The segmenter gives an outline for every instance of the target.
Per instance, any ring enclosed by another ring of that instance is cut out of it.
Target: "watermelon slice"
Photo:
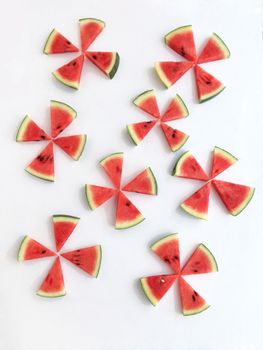
[[[225,86],[218,80],[199,66],[195,66],[195,74],[197,90],[199,102],[200,103],[204,102],[216,96],[220,93],[225,89]]]
[[[80,219],[80,218],[72,216],[66,215],[53,215],[53,222],[54,234],[56,246],[57,251],[61,251],[60,250],[66,242],[78,223]]]
[[[123,153],[119,152],[121,153],[114,153],[106,157],[100,161],[101,166],[103,167],[106,173],[117,188],[120,188],[122,172],[123,162]]]
[[[200,244],[193,253],[184,266],[181,272],[182,276],[183,275],[202,274],[205,273],[217,272],[218,270],[217,262],[216,262],[215,258],[211,252],[204,244]]]
[[[180,55],[188,60],[193,61],[195,61],[196,57],[196,51],[193,33],[191,24],[177,28],[169,33],[165,36],[165,43],[172,49]]]
[[[213,180],[212,182],[218,194],[226,207],[230,213],[230,214],[235,216],[239,214],[244,210],[251,200],[254,194],[255,190],[254,188],[238,184],[236,184],[224,181],[217,180]]]
[[[154,90],[148,90],[146,91],[145,91],[136,97],[133,101],[134,104],[141,109],[152,116],[158,118],[160,118],[160,114]]]
[[[43,52],[46,54],[54,54],[72,52],[77,52],[79,51],[77,47],[72,44],[71,42],[55,29],[53,29],[49,35],[49,36],[45,44],[45,46]]]
[[[209,182],[206,184],[188,198],[181,204],[181,208],[191,215],[201,219],[207,220],[208,216],[209,202],[211,183]]]
[[[100,206],[115,195],[117,192],[117,190],[100,186],[92,185],[86,185],[85,188],[86,198],[89,206],[91,210],[93,210]]]
[[[51,120],[51,134],[52,138],[55,138],[62,132],[66,129],[68,125],[70,125],[77,115],[77,113],[73,108],[66,104],[62,102],[51,100],[50,110]]]
[[[37,141],[50,140],[50,138],[29,116],[25,116],[20,125],[16,136],[16,141],[18,142],[33,141]]]
[[[197,161],[192,155],[189,150],[187,151],[178,159],[173,170],[172,176],[176,176],[191,179],[199,180],[204,181],[208,181],[209,179],[205,172]]]
[[[211,177],[213,178],[215,177],[224,171],[236,162],[238,161],[238,159],[228,152],[221,148],[217,147],[214,148],[213,156],[213,160],[211,173]]]
[[[87,135],[72,135],[72,136],[68,136],[60,137],[54,140],[55,144],[59,146],[62,150],[75,160],[79,160],[80,156],[82,155],[86,142]]]
[[[78,90],[80,81],[81,75],[84,59],[84,55],[81,55],[79,56],[68,63],[59,68],[55,71],[53,73],[54,77],[59,81],[65,85]]]
[[[64,280],[61,266],[60,259],[61,258],[57,257],[51,268],[37,292],[37,295],[44,297],[49,297],[51,298],[64,296],[66,293],[64,285]]]
[[[230,52],[228,48],[222,39],[215,33],[213,33],[211,37],[209,39],[202,51],[198,59],[198,63],[203,63],[229,58],[230,56]]]
[[[117,207],[116,212],[116,221],[115,228],[118,229],[124,229],[129,228],[136,225],[140,223],[145,219],[143,215],[140,212],[126,196],[121,192],[119,192]]]
[[[17,258],[18,258],[18,261],[30,260],[35,259],[46,257],[55,256],[55,253],[38,242],[26,235],[23,239],[20,245]]]
[[[181,97],[177,94],[172,100],[162,117],[162,122],[171,121],[171,120],[175,120],[187,117],[189,114],[189,112],[184,102]]]
[[[199,313],[206,310],[210,306],[181,276],[179,279],[179,286],[181,301],[183,313],[185,316],[192,315]]]
[[[176,279],[179,276],[175,275],[159,275],[157,276],[152,276],[141,278],[140,280],[142,288],[146,296],[152,304],[152,305],[156,306],[158,303],[167,292],[174,283]]]
[[[90,52],[90,51],[85,53],[86,58],[89,60],[101,70],[105,75],[111,79],[114,77],[118,69],[119,63],[120,57],[119,59],[119,54],[116,52]]]
[[[32,175],[47,181],[54,181],[54,161],[53,144],[51,141],[40,154],[27,166],[25,170]]]
[[[78,249],[76,250],[63,253],[60,255],[84,271],[94,277],[97,277],[99,273],[101,262],[101,247],[102,246],[98,245],[96,246]]]
[[[179,235],[177,234],[171,234],[167,236],[166,236],[154,243],[151,247],[154,253],[158,255],[166,264],[168,264],[175,273],[178,274],[180,273],[180,260],[179,239]]]
[[[130,136],[135,145],[138,145],[146,136],[155,125],[156,125],[157,121],[149,121],[147,122],[141,122],[127,125],[127,129]]]
[[[79,20],[80,26],[81,43],[82,49],[83,52],[87,50],[87,49],[96,38],[101,32],[104,28],[106,24],[102,21],[98,19],[92,18],[84,18]]]
[[[172,151],[174,152],[180,149],[187,141],[189,137],[190,136],[176,129],[174,129],[166,124],[165,123],[161,123],[161,127],[166,139],[169,146]]]
[[[158,189],[157,183],[154,175],[150,167],[149,167],[143,171],[139,174],[130,182],[126,185],[123,188],[124,191],[141,193],[144,194],[153,195],[157,195]]]
[[[155,65],[156,72],[167,89],[171,86],[178,80],[192,67],[194,63],[192,62],[157,62]]]

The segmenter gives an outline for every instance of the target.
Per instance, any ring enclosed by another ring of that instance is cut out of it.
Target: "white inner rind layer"
[[[188,32],[192,32],[192,25],[189,25],[185,26],[179,27],[175,29],[168,33],[165,37],[165,42],[167,43],[170,39],[175,37],[178,34],[180,34]]]
[[[140,280],[142,288],[146,296],[152,304],[154,306],[156,306],[159,300],[155,298],[151,290],[148,285],[147,280],[147,278],[141,278]]]
[[[191,155],[190,151],[188,151],[184,153],[178,160],[176,164],[174,173],[172,174],[175,176],[181,176],[181,171],[180,171],[183,164],[186,159],[191,156]]]
[[[135,219],[131,220],[127,221],[129,220],[116,221],[115,229],[124,229],[132,227],[140,223],[145,220],[144,216],[141,214],[139,214]]]
[[[224,58],[229,58],[230,56],[230,52],[228,48],[222,39],[215,33],[214,32],[211,38],[212,41],[214,41],[215,45],[219,47],[220,49],[224,54]]]
[[[218,270],[218,266],[216,260],[214,256],[211,252],[204,244],[200,244],[198,248],[197,249],[203,250],[201,251],[205,254],[209,261],[211,265],[212,269],[211,273],[212,272],[217,272]],[[190,257],[189,261],[191,259]]]
[[[68,113],[69,113],[73,120],[74,119],[75,119],[77,115],[76,109],[75,111],[72,107],[65,103],[59,101],[53,100],[51,100],[50,105],[51,103],[51,108],[54,107],[62,110],[67,112]]]
[[[241,204],[240,202],[240,205],[236,208],[230,212],[233,216],[236,216],[242,212],[246,207],[248,205],[252,198],[254,194],[255,190],[255,188],[250,188],[249,192],[247,196]]]
[[[160,65],[160,62],[156,62],[158,63],[155,63],[155,68],[158,75],[161,80],[166,87],[169,88],[172,84],[167,78],[165,74],[164,74],[162,69]]]
[[[179,206],[181,206],[181,208],[191,215],[198,218],[205,220],[207,220],[208,216],[208,214],[206,213],[201,213],[198,211],[183,203]]]
[[[45,180],[53,182],[54,180],[54,175],[46,175],[37,171],[33,169],[29,166],[28,167],[24,169],[32,175],[42,179]]]
[[[159,240],[152,245],[151,248],[154,252],[155,251],[161,246],[164,244],[169,242],[174,241],[178,242],[179,240],[179,234],[177,233],[173,233],[175,234],[171,234],[164,237]]]
[[[20,245],[17,257],[18,261],[23,261],[24,259],[25,252],[27,249],[28,243],[29,243],[31,239],[30,237],[26,235],[23,239]]]
[[[199,98],[200,102],[203,102],[213,97],[214,97],[220,93],[225,89],[225,87],[222,83],[217,89],[212,91],[212,92],[205,94],[201,95]]]
[[[188,316],[200,313],[208,309],[211,306],[207,303],[205,304],[199,308],[191,309],[187,310],[183,310],[183,314],[184,316]]]
[[[133,102],[136,106],[140,107],[142,103],[143,103],[148,99],[154,97],[155,97],[154,90],[148,90],[144,92],[137,96],[133,101]]]
[[[58,71],[55,71],[52,73],[54,77],[65,85],[66,85],[75,89],[78,89],[79,85],[79,82],[77,81],[71,81],[62,77]]]

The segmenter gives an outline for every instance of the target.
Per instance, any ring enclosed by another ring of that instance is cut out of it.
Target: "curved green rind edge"
[[[159,78],[165,87],[168,89],[173,85],[171,82],[167,82],[169,83],[167,84],[166,80],[163,79],[161,72],[162,72],[161,69],[160,70],[158,64],[162,62],[156,62],[154,67],[157,74]]]
[[[99,258],[97,271],[96,275],[93,276],[96,278],[97,278],[99,274],[101,266],[102,258],[102,249],[101,245],[96,246],[99,247]]]
[[[130,131],[130,127],[134,124],[130,124],[126,126],[127,130],[128,133],[131,139],[135,146],[136,144],[136,146],[140,143],[139,141],[138,143],[132,134],[131,129]]]
[[[206,98],[202,99],[203,98],[199,99],[199,102],[200,104],[204,102],[208,101],[213,98],[215,97],[224,91],[226,87],[224,85],[221,90],[218,91],[214,94]]]
[[[213,33],[219,40],[220,41],[221,41],[224,47],[228,53],[228,56],[224,58],[229,58],[231,55],[231,53],[228,47],[221,37],[217,34],[215,32]]]
[[[58,298],[66,295],[66,291],[64,289],[64,291],[57,295],[52,295],[44,294],[46,295],[42,294],[41,295],[41,291],[37,291],[36,294],[36,295],[47,298]]]
[[[183,310],[183,315],[186,316],[190,316],[195,315],[201,313],[209,308],[211,306],[208,304],[206,304],[204,308],[195,312],[196,311],[191,311],[190,309],[189,313],[185,313]]]
[[[176,96],[180,101],[180,102],[183,106],[185,109],[187,114],[186,117],[189,116],[189,111],[184,101],[179,94],[176,94]]]
[[[146,90],[141,93],[132,100],[132,101],[136,106],[136,100],[143,96],[143,95],[147,93],[152,92],[154,93],[154,89],[148,89],[150,90]]]
[[[188,153],[190,152],[188,151],[187,151],[183,153],[177,160],[172,171],[172,175],[171,173],[172,176],[177,176],[177,167],[179,163],[182,158],[183,157]]]
[[[169,148],[173,151],[171,152],[175,152],[182,148],[188,140],[190,136],[191,135],[188,135],[184,134],[186,135],[185,137],[180,144],[175,147],[177,148]]]
[[[116,152],[114,153],[113,153],[105,157],[99,161],[100,164],[104,161],[113,156],[114,155],[122,155],[125,153],[121,152]]]
[[[164,41],[166,45],[167,43],[167,36],[169,36],[171,34],[176,32],[181,29],[191,27],[192,29],[192,25],[183,25],[185,26],[176,27],[178,28],[174,29],[169,32],[164,36]]]
[[[18,130],[16,134],[16,142],[20,142],[18,139],[19,133],[21,129],[22,128],[24,123],[27,118],[29,118],[28,114],[27,116],[26,114],[19,126]]]
[[[21,251],[25,243],[25,240],[30,237],[27,235],[25,235],[20,244],[17,255],[17,260],[19,261],[23,261],[23,258],[22,260],[20,256],[21,252]]]
[[[126,229],[136,226],[145,220],[145,216],[144,218],[142,214],[141,215],[142,216],[141,218],[138,222],[132,223],[136,220],[133,220],[131,224],[127,224],[127,226],[117,227],[115,224],[115,229],[118,230]]]
[[[49,54],[46,52],[45,51],[46,48],[49,43],[50,38],[53,33],[53,32],[57,29],[53,28],[48,37],[45,43],[45,45],[43,49],[43,53],[47,55]]]
[[[219,271],[217,262],[215,258],[215,257],[210,250],[205,244],[201,243],[200,246],[204,247],[204,248],[208,254],[210,259],[211,260],[212,260],[214,267],[215,265],[215,270],[211,272],[217,272]]]
[[[56,100],[50,100],[50,103],[55,102],[53,103],[58,103],[58,104],[66,106],[70,111],[71,109],[72,114],[71,114],[74,119],[77,117],[77,111],[72,107],[66,103]],[[74,117],[73,115],[74,113]]]
[[[50,182],[54,182],[55,181],[54,177],[53,179],[50,179],[46,177],[43,175],[44,176],[37,175],[32,172],[28,169],[26,167],[25,171],[31,175],[37,178]]]
[[[116,53],[115,61],[114,65],[111,70],[108,74],[109,74],[109,78],[112,79],[115,75],[118,69],[120,60],[120,57],[117,51]]]
[[[77,161],[79,160],[84,151],[87,141],[88,138],[86,134],[80,136],[84,136],[84,140],[81,151],[80,152],[78,155],[78,157],[74,158],[73,159]]]
[[[87,187],[88,185],[87,183],[85,186],[84,184],[85,197],[88,205],[91,210],[95,210],[97,208],[92,206],[90,201],[89,199]]]
[[[151,176],[151,182],[155,183],[154,184],[154,193],[151,194],[154,195],[158,195],[158,186],[156,178],[151,168],[152,167],[148,167],[149,172],[150,170]]]
[[[171,238],[177,237],[176,239],[180,238],[179,237],[179,234],[177,233],[172,233],[167,235],[166,235],[160,239],[154,242],[150,247],[150,249],[154,250],[156,245],[160,246],[158,245],[161,243],[163,242],[161,241],[166,241],[166,239],[170,237]]]
[[[107,24],[105,22],[99,19],[95,18],[82,18],[78,20],[80,21],[79,22],[87,20],[94,20],[100,22],[105,26]]]
[[[61,214],[55,214],[51,216],[54,218],[61,218],[59,217],[63,218],[67,218],[71,219],[71,218],[76,220],[80,220],[80,218],[78,217],[73,216],[69,215]]]
[[[240,214],[248,205],[252,199],[254,195],[255,191],[255,188],[251,188],[252,192],[251,190],[250,196],[246,199],[248,200],[244,201],[244,206],[236,213],[235,214],[230,212],[230,213],[232,216],[236,216]]]
[[[52,71],[52,75],[60,82],[66,86],[67,86],[76,90],[78,90],[79,86],[79,84],[76,85],[75,83],[66,82],[63,78],[60,78],[60,77],[56,72],[55,70],[53,73]]]
[[[142,281],[144,277],[143,277],[139,279],[141,287],[144,293],[144,294],[154,307],[155,305],[156,307],[157,303],[155,303],[147,291],[146,291]]]
[[[188,207],[184,205],[184,203],[183,203],[179,205],[181,206],[180,207],[186,212],[192,216],[198,218],[198,219],[207,220],[208,218],[207,213],[205,217],[204,218],[203,214],[196,210],[190,209],[188,209]]]
[[[236,161],[238,161],[238,158],[237,158],[232,154],[224,149],[217,146],[214,147],[215,151],[217,148],[219,151],[223,151],[223,153],[225,153],[235,160]]]

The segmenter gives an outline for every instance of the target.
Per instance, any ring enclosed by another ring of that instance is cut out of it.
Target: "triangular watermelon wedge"
[[[39,127],[29,116],[25,116],[25,117],[22,121],[17,132],[16,139],[17,142],[36,141],[50,140],[51,139],[44,131],[44,130]]]
[[[115,75],[118,69],[119,65],[119,59],[120,61],[119,54],[116,52],[92,52],[90,51],[85,53],[86,58],[91,62],[105,74],[108,78],[112,79]]]
[[[188,260],[184,266],[181,272],[182,275],[202,274],[206,273],[217,272],[218,270],[217,262],[216,262],[215,258],[211,252],[204,244],[200,244],[193,253]]]
[[[210,177],[208,177],[203,169],[192,154],[188,151],[183,154],[179,158],[176,163],[173,170],[172,175],[175,176],[191,179],[203,181],[208,181]]]
[[[20,245],[17,257],[19,262],[20,261],[29,260],[41,258],[46,257],[55,256],[56,254],[46,247],[40,243],[26,235],[23,239]]]
[[[59,257],[57,257],[51,268],[37,292],[37,295],[44,297],[49,297],[51,298],[64,296],[66,293],[64,285],[64,281],[63,274]]]
[[[192,315],[205,311],[210,306],[181,276],[179,279],[179,288],[182,307],[183,314],[186,316]]]
[[[158,105],[154,90],[149,90],[145,91],[136,97],[133,101],[134,104],[142,110],[154,117],[159,118],[160,118],[160,114]]]
[[[150,276],[141,278],[140,280],[142,288],[146,296],[152,304],[155,307],[158,303],[168,291],[174,283],[178,276],[173,274],[174,275],[166,275]]]
[[[156,72],[167,89],[171,86],[178,80],[192,67],[194,63],[192,62],[157,62],[155,65]]]
[[[96,246],[83,248],[63,253],[60,255],[93,277],[97,277],[98,276],[101,263],[101,247],[102,246],[98,245]]]
[[[230,52],[228,48],[222,39],[215,33],[214,32],[207,42],[200,55],[197,62],[200,63],[204,63],[219,60],[225,59],[230,57]]]
[[[50,108],[51,124],[51,134],[52,138],[56,137],[68,127],[76,117],[77,113],[73,108],[66,104],[62,102],[51,100]]]
[[[207,72],[199,66],[195,66],[195,77],[198,96],[199,102],[200,103],[204,102],[216,96],[220,93],[225,89],[225,87],[222,83],[209,73]]]
[[[165,136],[167,142],[171,150],[174,152],[180,149],[187,141],[189,137],[190,136],[176,129],[174,129],[166,124],[165,123],[161,123],[161,128]]]
[[[54,143],[58,146],[66,153],[72,158],[77,161],[80,157],[82,154],[85,147],[87,135],[72,135],[68,136],[60,137],[54,140]]]
[[[53,73],[54,77],[59,81],[65,85],[78,90],[80,81],[81,75],[84,59],[84,55],[81,55],[79,56],[68,63],[59,68],[55,71]]]
[[[122,188],[123,191],[134,192],[144,194],[153,195],[157,195],[158,189],[156,180],[154,175],[150,167],[148,167],[148,168],[144,170],[135,177],[135,178]]]
[[[127,129],[130,136],[135,145],[137,145],[143,140],[156,124],[158,122],[156,121],[149,121],[147,122],[141,122],[127,125]]]
[[[49,35],[49,36],[45,44],[45,46],[43,52],[46,54],[55,54],[71,52],[77,52],[80,50],[75,46],[65,37],[55,29],[53,29]]]
[[[102,21],[98,19],[92,18],[84,18],[79,20],[80,28],[81,42],[82,50],[83,52],[87,50],[87,49],[96,38],[101,32],[104,28],[106,24]]]
[[[117,204],[116,213],[116,221],[115,228],[118,229],[124,229],[129,228],[138,224],[142,222],[145,218],[129,199],[121,192],[119,192],[118,200]]]
[[[210,195],[211,183],[209,182],[206,184],[193,194],[189,197],[181,204],[181,208],[183,209],[189,214],[198,218],[206,220],[208,218],[209,200]]]
[[[88,185],[88,183],[85,187],[86,198],[89,206],[91,210],[93,210],[97,208],[114,196],[117,192],[117,190],[115,189],[100,186],[92,185]]]
[[[235,216],[239,214],[244,210],[251,200],[255,192],[255,188],[250,187],[238,184],[217,180],[213,180],[212,182],[217,192],[230,214]]]
[[[114,185],[118,188],[120,188],[122,172],[123,162],[123,153],[119,152],[120,153],[114,153],[104,158],[100,161],[101,166],[103,167],[106,173],[111,180]]]
[[[174,272],[174,273],[179,274],[180,272],[180,260],[179,239],[179,235],[177,234],[171,234],[167,236],[166,236],[154,243],[151,247],[151,248],[155,254],[161,258]]]
[[[227,169],[236,162],[238,161],[238,159],[228,152],[221,148],[215,146],[213,154],[213,159],[211,173],[211,177],[213,178],[215,177]]]
[[[52,219],[53,221],[54,234],[56,246],[57,251],[61,251],[60,250],[66,242],[78,223],[80,219],[80,218],[72,216],[66,215],[62,215],[58,214],[60,215],[53,215]]]
[[[177,94],[172,100],[169,105],[162,117],[162,122],[165,122],[179,119],[187,117],[189,114],[189,112],[184,102],[181,97]]]
[[[40,154],[27,166],[25,170],[32,175],[44,180],[50,181],[54,181],[54,161],[53,144],[51,141]]]
[[[177,53],[188,60],[193,61],[195,61],[196,57],[196,51],[193,33],[191,24],[177,28],[169,33],[165,36],[165,43],[172,49]]]

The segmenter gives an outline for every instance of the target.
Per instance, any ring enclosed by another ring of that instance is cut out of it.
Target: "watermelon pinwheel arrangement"
[[[195,77],[198,99],[200,103],[208,100],[214,97],[223,91],[225,87],[222,83],[198,65],[208,62],[225,59],[230,57],[230,52],[228,48],[221,38],[216,34],[214,32],[208,40],[200,55],[197,57],[193,33],[191,24],[177,28],[169,33],[165,36],[165,44],[188,61],[184,61],[174,62],[175,61],[157,62],[155,65],[156,72],[166,88],[170,87],[186,73],[190,68],[194,67]]]
[[[20,245],[18,253],[18,261],[22,261],[48,257],[55,257],[54,261],[47,275],[43,281],[36,294],[43,297],[60,297],[66,294],[62,269],[60,259],[61,256],[88,274],[93,277],[97,277],[98,275],[101,263],[101,246],[99,245],[82,248],[62,253],[59,253],[62,248],[74,230],[80,219],[77,217],[66,215],[60,215],[62,214],[52,216],[55,242],[57,253],[55,253],[38,242],[28,236],[24,237]]]
[[[112,79],[117,71],[119,64],[119,56],[117,52],[104,52],[86,51],[89,47],[105,27],[105,23],[99,19],[91,18],[84,18],[79,20],[80,28],[81,47],[82,53],[77,57],[53,72],[54,77],[59,81],[65,85],[72,88],[77,89],[79,88],[82,70],[85,57],[91,62],[108,77]],[[50,34],[45,44],[43,52],[46,54],[57,54],[75,52],[79,52],[79,49],[55,29],[53,29]]]
[[[246,207],[253,197],[255,189],[251,187],[219,180],[215,180],[215,177],[224,171],[236,162],[238,160],[232,154],[218,147],[215,147],[213,153],[213,158],[210,177],[208,176],[194,157],[189,151],[185,152],[176,162],[172,175],[179,177],[197,180],[206,182],[205,184],[181,204],[182,209],[191,215],[201,219],[207,219],[208,215],[209,201],[211,185],[213,185],[215,189],[229,213],[235,216],[241,213]]]
[[[177,234],[170,234],[155,242],[151,247],[152,251],[163,261],[169,266],[173,273],[171,274],[150,276],[144,277],[140,279],[143,290],[146,296],[155,307],[158,303],[175,282],[177,279],[179,283],[179,290],[183,315],[193,315],[201,312],[207,309],[210,305],[188,284],[183,276],[209,273],[218,271],[217,263],[213,255],[210,251],[204,244],[200,244],[195,250],[181,270],[180,262],[179,235]]]
[[[115,229],[126,229],[134,226],[142,222],[145,218],[130,200],[126,196],[123,192],[124,191],[150,195],[157,195],[157,183],[153,173],[150,167],[147,168],[141,172],[132,180],[127,184],[121,188],[121,181],[123,165],[123,153],[114,153],[106,157],[100,161],[100,164],[114,185],[116,189],[94,185],[89,184],[85,185],[85,191],[88,204],[91,210],[94,210],[114,196],[117,196],[116,218]]]
[[[73,108],[62,102],[52,100],[50,106],[51,130],[51,136],[45,133],[29,116],[25,116],[19,127],[16,137],[16,142],[41,141],[48,141],[47,145],[35,159],[27,166],[25,170],[32,175],[44,180],[50,181],[54,181],[55,174],[54,167],[54,163],[53,142],[62,149],[62,150],[75,160],[79,160],[80,157],[84,149],[86,142],[86,135],[75,135],[58,137],[69,125],[76,118],[77,114]]]
[[[135,145],[138,145],[146,136],[150,131],[158,122],[162,130],[167,142],[169,146],[172,151],[176,151],[182,147],[186,142],[188,140],[189,136],[182,132],[169,126],[166,122],[173,121],[187,117],[189,114],[188,110],[185,104],[179,95],[176,95],[171,101],[163,115],[160,114],[154,90],[149,90],[142,93],[137,97],[133,101],[135,105],[156,119],[152,121],[141,122],[128,125],[127,128],[129,134]]]

